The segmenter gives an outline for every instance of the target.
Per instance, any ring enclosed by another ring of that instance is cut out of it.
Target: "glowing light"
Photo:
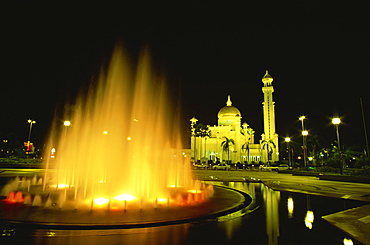
[[[108,131],[103,131],[103,134],[106,135],[108,134]]]
[[[64,122],[64,126],[70,126],[71,124],[71,122],[67,120],[65,121]]]
[[[165,198],[158,198],[157,201],[159,202],[163,202],[161,203],[166,202],[167,202],[167,199]]]
[[[314,215],[313,211],[307,211],[305,219],[305,224],[307,228],[312,229],[314,220]]]
[[[129,142],[132,138],[131,137],[127,137],[127,139]]]
[[[294,206],[294,202],[292,197],[289,197],[287,201],[288,214],[288,218],[289,216],[290,218],[293,217]]]
[[[303,130],[302,133],[303,136],[307,136],[308,135],[308,131],[307,130]]]
[[[58,184],[58,186],[56,187],[61,188],[66,188],[70,186],[66,184]]]
[[[304,116],[300,116],[299,119],[300,120],[302,121],[306,119],[306,117]]]
[[[291,140],[291,138],[290,137],[286,137],[285,140],[285,142],[290,142]]]
[[[127,194],[123,194],[121,195],[114,198],[114,199],[118,201],[130,201],[135,199],[135,197],[131,195]]]
[[[109,200],[105,198],[96,198],[95,200],[94,198],[94,203],[98,205],[103,205],[109,202]]]
[[[194,189],[192,190],[188,190],[189,193],[200,193],[203,191]]]
[[[344,238],[343,240],[343,244],[346,245],[353,245],[353,241],[350,239]]]
[[[333,118],[332,121],[333,124],[337,125],[341,123],[341,122],[340,118]]]

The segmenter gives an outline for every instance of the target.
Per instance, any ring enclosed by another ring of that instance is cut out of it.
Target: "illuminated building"
[[[196,136],[195,129],[198,120],[194,118],[191,119],[192,134],[191,139],[191,155],[194,162],[200,160],[204,162],[211,159],[214,163],[218,160],[221,162],[229,160],[233,163],[257,163],[261,162],[265,163],[269,162],[271,163],[279,160],[278,151],[278,135],[275,130],[275,104],[272,93],[274,92],[272,84],[273,78],[267,71],[262,80],[263,84],[262,91],[264,95],[263,110],[264,131],[258,143],[255,142],[255,131],[246,122],[242,123],[242,117],[241,113],[237,107],[233,106],[229,95],[225,106],[220,109],[218,113],[218,125],[212,126],[208,126],[209,136],[203,137]],[[223,146],[226,141],[230,141],[228,152]]]

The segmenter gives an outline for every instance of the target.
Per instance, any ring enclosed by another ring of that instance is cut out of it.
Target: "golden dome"
[[[228,96],[228,100],[226,104],[227,105],[222,108],[221,108],[218,114],[218,118],[225,117],[241,117],[241,115],[240,111],[236,107],[232,106],[231,99],[230,101],[230,96]]]
[[[273,77],[269,74],[268,75],[268,71],[266,69],[266,73],[262,79],[262,82],[265,84],[271,85],[272,81],[273,81]]]

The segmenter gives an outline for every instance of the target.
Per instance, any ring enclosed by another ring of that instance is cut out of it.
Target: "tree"
[[[247,153],[248,160],[247,162],[249,161],[249,157],[250,151],[249,145],[250,137],[247,142],[243,144],[241,148],[242,152]]]
[[[271,140],[264,140],[260,143],[262,144],[262,149],[265,150],[266,150],[267,157],[267,161],[269,165],[272,158],[273,149],[277,148],[276,147],[275,143]]]
[[[223,151],[227,152],[228,154],[228,163],[230,160],[230,147],[231,145],[235,145],[235,143],[233,139],[230,139],[225,136],[222,138],[226,138],[225,139],[221,144],[222,149],[223,147]]]
[[[203,138],[210,137],[211,135],[211,131],[209,129],[208,125],[200,124],[202,123],[196,123],[198,124],[194,124],[194,136],[196,137],[200,137],[201,139]]]
[[[310,151],[312,157],[313,155],[313,162],[314,166],[316,166],[317,152],[317,148],[321,145],[319,140],[318,135],[314,134],[311,131],[311,133],[307,139],[307,143],[312,150]]]

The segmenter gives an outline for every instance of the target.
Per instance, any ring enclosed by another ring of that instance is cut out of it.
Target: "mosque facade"
[[[275,103],[273,100],[273,95],[274,89],[272,85],[273,77],[266,72],[262,79],[263,84],[262,91],[264,95],[263,108],[263,115],[264,131],[260,139],[256,141],[255,136],[255,132],[249,124],[245,122],[242,123],[242,115],[238,108],[232,105],[231,97],[228,95],[226,105],[219,110],[218,115],[218,124],[213,126],[207,125],[207,127],[200,128],[195,117],[191,118],[191,157],[193,162],[206,162],[211,159],[215,164],[217,162],[242,163],[246,164],[261,163],[267,164],[279,161],[278,136],[275,125]]]

